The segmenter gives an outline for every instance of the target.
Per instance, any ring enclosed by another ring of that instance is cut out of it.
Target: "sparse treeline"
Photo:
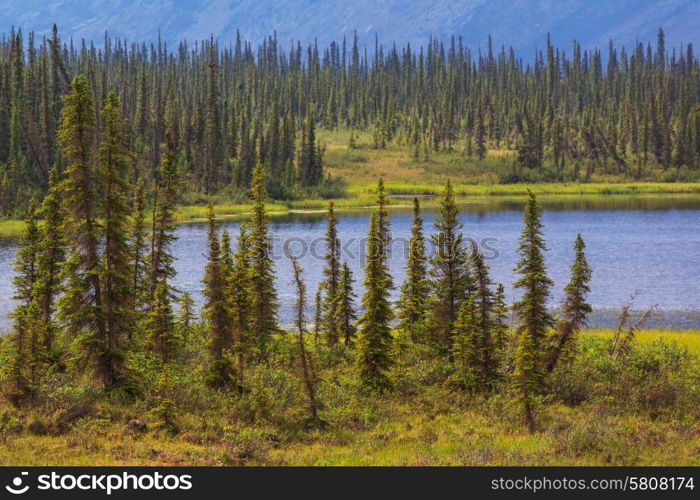
[[[195,201],[199,196],[221,193],[242,198],[250,186],[256,164],[263,164],[269,173],[265,185],[272,198],[330,194],[337,191],[324,175],[323,148],[317,141],[316,127],[353,129],[370,132],[372,147],[382,148],[393,142],[412,147],[416,159],[426,159],[440,151],[458,151],[482,160],[490,149],[513,150],[507,171],[498,173],[501,182],[552,180],[586,180],[599,173],[635,179],[696,180],[700,166],[700,69],[692,45],[667,50],[661,30],[655,48],[641,43],[629,49],[610,46],[605,50],[584,50],[575,42],[569,51],[549,44],[527,65],[511,49],[489,46],[484,52],[473,53],[455,37],[448,43],[433,41],[424,47],[359,48],[356,38],[325,47],[292,45],[286,50],[273,36],[256,48],[238,38],[230,42],[180,43],[174,50],[162,42],[146,45],[106,37],[99,49],[91,42],[62,42],[56,29],[48,38],[12,31],[0,41],[0,214],[22,216],[33,199],[39,201],[48,190],[51,167],[63,172],[69,167],[60,152],[57,131],[66,94],[75,75],[85,74],[93,102],[95,137],[100,137],[108,121],[98,112],[106,103],[110,89],[119,97],[127,126],[123,132],[132,156],[128,161],[129,183],[141,178],[149,193],[158,181],[158,169],[168,129],[177,148],[176,165],[182,181],[177,194]],[[350,147],[358,146],[353,134]]]
[[[130,185],[128,167],[134,152],[129,149],[121,102],[114,93],[108,93],[101,113],[96,114],[87,77],[76,76],[60,116],[58,151],[66,166],[63,181],[54,173],[41,210],[46,222],[41,228],[32,213],[16,264],[16,307],[13,332],[3,343],[8,362],[2,366],[5,394],[16,406],[29,405],[60,372],[65,384],[84,383],[108,393],[138,398],[144,391],[144,372],[157,373],[152,396],[159,428],[174,430],[173,373],[196,367],[204,372],[202,381],[210,390],[245,395],[248,371],[273,365],[281,345],[295,336],[279,326],[265,202],[267,168],[259,162],[252,173],[253,213],[242,227],[234,248],[228,231],[219,231],[213,207],[208,212],[208,260],[203,277],[205,301],[200,322],[195,321],[191,298],[169,285],[174,273],[171,247],[178,180],[173,134],[167,130],[161,152],[149,231],[143,206],[143,184]],[[299,265],[294,262],[297,297],[295,328],[303,383],[313,426],[324,427],[320,412],[324,403],[316,391],[315,356],[320,352],[341,352],[352,364],[361,391],[369,397],[392,391],[400,375],[393,371],[405,343],[422,346],[447,365],[451,374],[446,382],[458,390],[487,395],[500,388],[513,388],[524,409],[525,422],[534,430],[536,401],[547,390],[545,380],[560,360],[575,354],[576,336],[591,309],[585,301],[591,274],[580,235],[575,242],[575,259],[561,319],[555,321],[548,306],[550,282],[544,265],[540,210],[533,194],[528,198],[516,269],[523,294],[514,307],[518,327],[512,331],[506,324],[507,311],[502,285],[494,284],[478,246],[466,247],[451,184],[446,185],[433,236],[438,251],[428,261],[420,205],[415,198],[411,248],[400,307],[395,307],[388,298],[394,284],[386,263],[391,230],[387,196],[380,178],[369,230],[361,312],[356,309],[352,273],[342,259],[333,202],[328,208],[324,281],[317,292],[315,338],[306,338],[306,290]],[[102,133],[97,137],[96,116],[102,121]],[[174,305],[179,294],[180,309],[177,318]]]

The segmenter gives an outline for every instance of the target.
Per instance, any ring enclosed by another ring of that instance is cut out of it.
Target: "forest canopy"
[[[368,132],[376,149],[395,143],[411,147],[416,159],[453,150],[482,160],[490,149],[513,151],[510,168],[499,176],[499,182],[586,181],[596,172],[637,180],[697,181],[700,162],[700,70],[692,45],[667,50],[662,30],[655,45],[585,50],[575,41],[570,50],[548,43],[528,64],[514,50],[489,42],[487,50],[474,52],[453,37],[448,43],[433,40],[425,46],[360,47],[356,37],[323,47],[293,43],[286,49],[273,35],[257,48],[237,37],[233,42],[204,41],[190,45],[183,41],[174,49],[161,42],[146,44],[105,37],[103,41],[65,42],[54,27],[53,36],[40,38],[13,29],[0,43],[0,216],[21,216],[47,192],[51,167],[66,168],[59,154],[56,133],[72,78],[85,73],[97,111],[103,107],[111,90],[120,99],[127,124],[130,182],[143,181],[147,194],[155,183],[166,132],[171,129],[182,183],[179,194],[186,201],[202,201],[216,193],[234,200],[247,198],[255,164],[262,163],[267,171],[267,189],[272,198],[321,197],[338,189],[324,173],[323,148],[317,138],[317,127]],[[105,126],[99,112],[95,111],[96,138]]]

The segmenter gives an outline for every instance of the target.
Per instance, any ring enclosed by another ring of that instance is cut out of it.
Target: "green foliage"
[[[589,283],[592,276],[592,270],[585,256],[585,243],[579,233],[574,244],[575,257],[571,267],[571,279],[564,289],[565,297],[562,309],[562,318],[557,325],[557,330],[552,341],[552,345],[547,356],[546,369],[551,372],[557,362],[563,357],[570,356],[575,349],[576,335],[581,328],[585,326],[587,315],[592,312],[592,308],[586,301],[586,296],[590,291]]]
[[[271,337],[278,330],[277,319],[277,294],[274,286],[273,265],[271,257],[271,243],[268,233],[269,218],[266,213],[264,204],[267,196],[265,188],[265,174],[262,164],[257,164],[253,175],[252,188],[253,209],[250,224],[250,234],[248,238],[250,264],[249,268],[250,298],[250,330],[254,336],[254,348],[260,356],[264,356],[266,349]]]
[[[355,301],[356,295],[353,289],[354,280],[350,268],[346,262],[343,262],[341,277],[338,292],[339,297],[335,305],[335,316],[339,323],[339,329],[340,337],[346,346],[351,346],[354,342],[355,335],[357,330],[355,323],[357,316],[355,312]]]
[[[406,263],[406,280],[401,288],[400,305],[398,313],[399,322],[398,329],[407,332],[413,341],[418,341],[425,319],[430,291],[430,283],[428,279],[426,266],[427,260],[425,252],[425,242],[423,232],[423,221],[420,210],[419,200],[416,196],[413,201],[414,208],[411,235],[408,245],[408,257]]]
[[[520,322],[518,329],[518,344],[515,356],[515,365],[514,378],[524,409],[524,417],[529,428],[533,431],[535,425],[533,413],[533,396],[541,392],[543,381],[543,368],[542,364],[544,344],[548,331],[554,321],[547,308],[547,302],[553,282],[547,276],[543,252],[547,250],[543,237],[540,216],[541,210],[537,203],[535,195],[530,193],[525,209],[524,225],[519,241],[518,252],[520,256],[514,271],[520,275],[514,286],[523,290],[522,298],[512,306]]]
[[[451,380],[467,390],[475,391],[483,385],[483,371],[485,352],[478,323],[476,307],[473,296],[470,296],[461,303],[454,329],[452,345],[452,355],[457,371]]]
[[[102,116],[104,128],[97,152],[93,158],[93,142],[95,118],[91,93],[86,77],[79,75],[73,80],[71,93],[67,96],[58,137],[59,148],[67,164],[66,177],[61,188],[66,215],[64,230],[66,239],[69,243],[69,256],[63,271],[67,283],[60,301],[60,317],[66,324],[66,329],[82,346],[82,356],[92,362],[96,377],[105,388],[110,388],[129,378],[125,372],[123,343],[130,327],[130,309],[132,305],[129,294],[130,278],[127,274],[129,255],[127,243],[126,226],[129,214],[126,202],[125,178],[129,154],[125,147],[120,103],[112,93],[106,101]],[[97,190],[104,190],[104,197],[97,198]]]
[[[209,348],[211,356],[210,376],[209,380],[212,387],[225,388],[234,377],[232,373],[233,366],[228,354],[233,344],[233,340],[231,332],[231,317],[229,305],[225,292],[226,279],[220,245],[217,233],[217,226],[213,209],[210,204],[208,214],[208,261],[203,279],[205,303],[202,316],[207,326],[210,344]]]
[[[128,203],[128,189],[127,178],[131,155],[127,148],[124,132],[125,121],[122,116],[121,103],[114,93],[110,92],[107,96],[101,115],[103,130],[99,147],[95,158],[96,168],[97,187],[101,195],[97,204],[97,209],[102,221],[101,233],[102,255],[100,266],[101,306],[106,332],[104,338],[96,340],[99,345],[103,377],[107,386],[114,384],[125,378],[123,359],[123,351],[127,338],[131,337],[133,322],[132,276],[130,272],[130,265],[132,256],[128,241],[130,209]]]
[[[36,372],[42,359],[43,340],[40,336],[41,332],[40,313],[38,304],[35,297],[35,286],[38,278],[37,267],[37,257],[40,251],[40,233],[33,214],[26,221],[26,231],[22,239],[22,245],[17,254],[14,267],[16,274],[13,279],[15,290],[14,299],[18,301],[18,305],[11,315],[13,322],[13,330],[9,338],[12,351],[10,356],[9,383],[6,395],[13,404],[18,405],[33,394],[36,384]]]
[[[148,279],[149,273],[147,266],[147,240],[145,206],[145,187],[142,179],[139,180],[134,190],[133,208],[132,213],[132,221],[130,229],[130,234],[132,269],[132,285],[134,304],[135,309],[142,308],[146,302],[148,297],[149,283]]]
[[[188,338],[194,325],[196,318],[194,310],[194,301],[188,291],[183,291],[180,296],[179,301],[178,324],[183,334],[183,340]]]
[[[586,405],[595,404],[610,412],[629,414],[644,413],[653,418],[697,418],[698,410],[697,402],[700,397],[697,383],[700,378],[697,358],[688,352],[687,347],[660,339],[649,343],[638,343],[625,360],[615,360],[609,356],[611,339],[594,336],[584,336],[580,343],[577,357],[568,365],[555,368],[550,385],[556,398],[569,405]]]
[[[365,276],[365,293],[362,299],[362,305],[365,311],[359,320],[358,349],[358,368],[363,390],[369,393],[383,393],[389,390],[393,384],[387,372],[393,363],[391,355],[392,336],[389,324],[393,316],[388,297],[392,282],[386,262],[386,250],[388,242],[388,224],[382,180],[379,181],[378,192],[379,207],[372,213],[368,237]]]
[[[155,428],[170,434],[175,434],[179,431],[175,422],[177,409],[175,403],[172,398],[173,386],[167,372],[163,372],[159,378],[155,388],[156,395],[151,413],[155,421]]]
[[[330,346],[337,344],[341,340],[343,325],[343,319],[340,315],[341,311],[341,302],[343,298],[341,286],[340,240],[337,233],[338,220],[334,211],[334,202],[330,200],[328,208],[326,240],[327,250],[324,256],[326,265],[323,271],[325,277],[323,285],[325,292],[325,302],[322,307],[325,312],[323,319],[323,326]]]
[[[165,148],[161,156],[158,168],[158,183],[155,189],[153,207],[152,228],[150,245],[151,251],[149,258],[149,300],[153,300],[156,288],[160,282],[166,283],[175,276],[174,264],[174,257],[171,250],[171,246],[176,239],[175,232],[175,216],[178,187],[180,182],[176,163],[176,150],[172,133],[167,132],[165,138]]]
[[[460,305],[470,291],[471,285],[471,278],[467,264],[467,256],[463,241],[462,224],[458,218],[458,210],[455,202],[452,184],[448,180],[440,205],[440,212],[434,224],[438,232],[432,235],[432,241],[436,251],[430,261],[430,275],[432,279],[432,292],[430,300],[430,308],[428,320],[428,330],[431,336],[430,341],[438,350],[444,353],[449,353],[452,348],[452,334]]]
[[[448,55],[440,43],[418,48],[397,46],[361,56],[359,46],[349,50],[356,58],[341,55],[338,42],[324,49],[312,45],[285,50],[274,36],[256,51],[242,41],[227,51],[212,39],[190,48],[185,43],[170,52],[164,45],[138,45],[118,50],[119,40],[106,38],[104,45],[112,60],[100,56],[100,52],[62,44],[57,32],[36,44],[40,37],[32,32],[25,47],[25,33],[12,31],[0,44],[0,64],[5,70],[0,80],[0,216],[19,217],[48,191],[49,170],[60,158],[61,98],[78,72],[90,73],[86,79],[102,100],[110,90],[120,90],[134,153],[133,177],[159,182],[159,157],[170,139],[177,145],[181,196],[191,200],[220,196],[240,201],[251,185],[255,164],[262,163],[269,173],[265,184],[273,199],[338,198],[344,187],[323,170],[336,168],[338,155],[322,141],[323,130],[344,133],[345,151],[385,155],[402,146],[415,163],[444,177],[465,177],[476,183],[588,182],[599,176],[618,179],[684,181],[700,180],[697,59],[691,47],[661,57],[637,45],[629,55],[611,45],[606,55],[599,50],[583,50],[576,41],[572,50],[562,50],[547,42],[546,53],[534,65],[518,64],[518,55],[507,50],[485,54],[480,64],[474,64],[474,52],[453,47]],[[98,134],[104,124],[95,116]],[[371,164],[375,175],[385,168]],[[508,84],[483,85],[485,80]],[[602,60],[607,58],[608,70],[603,71]]]
[[[147,321],[147,326],[149,341],[153,353],[164,364],[176,359],[181,347],[182,339],[179,332],[176,328],[170,301],[170,291],[166,282],[160,282],[156,288],[153,301],[149,306]]]

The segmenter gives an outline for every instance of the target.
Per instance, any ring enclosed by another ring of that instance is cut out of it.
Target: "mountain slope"
[[[700,43],[700,32],[697,21],[700,17],[700,3],[695,0],[523,0],[346,0],[210,0],[198,1],[94,0],[90,1],[0,0],[0,18],[3,32],[13,26],[48,34],[54,21],[58,24],[64,40],[73,39],[102,40],[105,30],[135,42],[156,40],[158,33],[171,45],[181,40],[201,40],[213,35],[223,42],[232,40],[238,28],[243,38],[257,43],[276,30],[279,39],[285,43],[292,39],[308,42],[317,39],[323,45],[347,37],[356,29],[362,43],[371,47],[376,33],[384,43],[424,43],[430,35],[446,38],[453,34],[462,36],[466,45],[485,47],[488,35],[492,33],[495,45],[512,45],[526,58],[544,45],[547,31],[551,33],[554,42],[567,46],[575,38],[586,47],[603,46],[611,39],[617,44],[631,45],[635,40],[654,41],[659,25],[667,32],[667,46],[677,46],[682,42]]]

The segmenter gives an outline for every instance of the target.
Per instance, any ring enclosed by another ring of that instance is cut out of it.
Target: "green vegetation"
[[[521,296],[510,310],[478,247],[467,248],[459,217],[459,186],[488,190],[472,182],[584,181],[562,189],[586,189],[596,179],[697,179],[698,166],[697,61],[690,50],[668,67],[662,32],[655,56],[637,49],[631,59],[610,53],[615,70],[601,79],[598,51],[564,60],[549,43],[547,57],[535,72],[491,52],[475,67],[468,52],[452,47],[449,59],[433,44],[420,56],[377,53],[371,67],[353,45],[349,62],[334,45],[321,61],[311,49],[306,62],[296,52],[281,66],[274,40],[254,54],[248,46],[221,53],[212,41],[187,56],[168,57],[160,47],[149,56],[137,46],[112,52],[109,40],[103,56],[61,48],[56,32],[37,49],[32,37],[26,62],[21,35],[13,32],[0,53],[10,71],[0,87],[0,175],[0,211],[12,217],[27,211],[26,226],[17,256],[12,331],[0,340],[0,457],[14,463],[94,463],[96,452],[108,463],[355,463],[362,456],[371,463],[482,464],[697,463],[700,371],[697,355],[680,343],[640,340],[639,322],[627,326],[628,307],[614,335],[581,335],[591,309],[586,302],[592,272],[581,236],[576,238],[570,279],[558,317],[551,308],[540,205],[533,189],[527,195],[515,273]],[[306,289],[300,264],[292,258],[296,296],[294,332],[280,326],[269,230],[269,199],[285,199],[285,209],[328,202],[324,280],[316,293],[313,337],[307,335]],[[372,201],[365,185],[384,170],[400,189],[416,192],[419,169],[445,184],[431,236],[438,251],[426,260],[420,201],[413,199],[412,255],[406,284],[394,283],[386,261],[390,237],[389,189],[380,175]],[[206,206],[208,260],[202,280],[205,305],[198,316],[190,296],[175,290],[172,248],[178,216],[202,216],[201,208],[177,209],[187,203]],[[331,198],[374,206],[370,220],[361,307],[356,311],[352,274],[340,258],[337,204]],[[230,233],[220,230],[212,201],[251,201],[234,248]],[[385,151],[368,172],[358,170],[347,185],[336,173],[363,160],[341,156],[366,151]],[[352,128],[345,153],[319,139],[321,129],[336,131]],[[389,290],[399,286],[407,303],[399,308],[389,300]],[[28,457],[26,447],[46,444],[50,452]],[[110,86],[132,89],[123,105]],[[398,161],[402,149],[412,155],[408,165]],[[406,73],[415,75],[401,85],[392,84]],[[277,89],[260,97],[256,88]],[[37,212],[29,202],[44,198]]]
[[[697,451],[700,441],[697,435],[700,331],[674,331],[652,330],[638,332],[634,356],[621,366],[611,362],[608,353],[613,332],[609,330],[582,331],[579,357],[566,375],[557,373],[557,380],[566,383],[539,413],[544,429],[532,435],[520,425],[520,414],[507,397],[478,398],[442,386],[444,365],[426,359],[425,352],[409,350],[402,357],[396,391],[379,399],[356,392],[356,381],[348,375],[348,362],[336,349],[307,343],[310,354],[317,360],[317,393],[325,408],[320,413],[327,425],[322,432],[305,426],[308,403],[300,377],[284,377],[278,368],[265,374],[257,369],[249,374],[250,394],[226,397],[201,385],[202,370],[171,374],[179,409],[176,420],[180,432],[173,434],[157,429],[157,418],[146,399],[132,404],[78,390],[62,391],[44,408],[19,410],[0,404],[0,463],[18,465],[230,465],[251,464],[294,465],[541,465],[700,465]],[[298,347],[292,337],[279,345],[285,354],[278,363],[291,363],[298,358]],[[201,330],[195,326],[190,343],[199,342]]]
[[[477,54],[453,42],[448,46],[432,41],[426,47],[399,47],[362,54],[355,38],[347,43],[287,51],[274,36],[257,49],[239,39],[228,49],[209,39],[190,48],[185,42],[170,52],[163,44],[123,46],[123,40],[105,38],[103,50],[87,50],[62,42],[55,26],[50,38],[13,30],[0,41],[0,63],[6,70],[0,82],[0,217],[21,217],[47,193],[50,169],[56,165],[62,175],[67,167],[57,135],[71,80],[82,73],[99,108],[110,91],[119,92],[130,153],[128,183],[143,182],[147,194],[153,197],[163,145],[169,132],[176,148],[179,177],[178,201],[183,205],[246,203],[255,166],[262,163],[267,171],[266,188],[272,199],[288,201],[344,197],[346,184],[365,183],[384,175],[389,193],[395,179],[413,191],[425,182],[441,185],[450,177],[459,196],[462,186],[554,182],[696,182],[700,180],[700,114],[697,110],[699,64],[691,46],[668,50],[661,30],[654,51],[640,44],[630,49],[610,46],[607,54],[573,45],[572,51],[548,43],[533,65],[527,65],[506,49]],[[101,136],[106,123],[96,114],[94,136]]]

